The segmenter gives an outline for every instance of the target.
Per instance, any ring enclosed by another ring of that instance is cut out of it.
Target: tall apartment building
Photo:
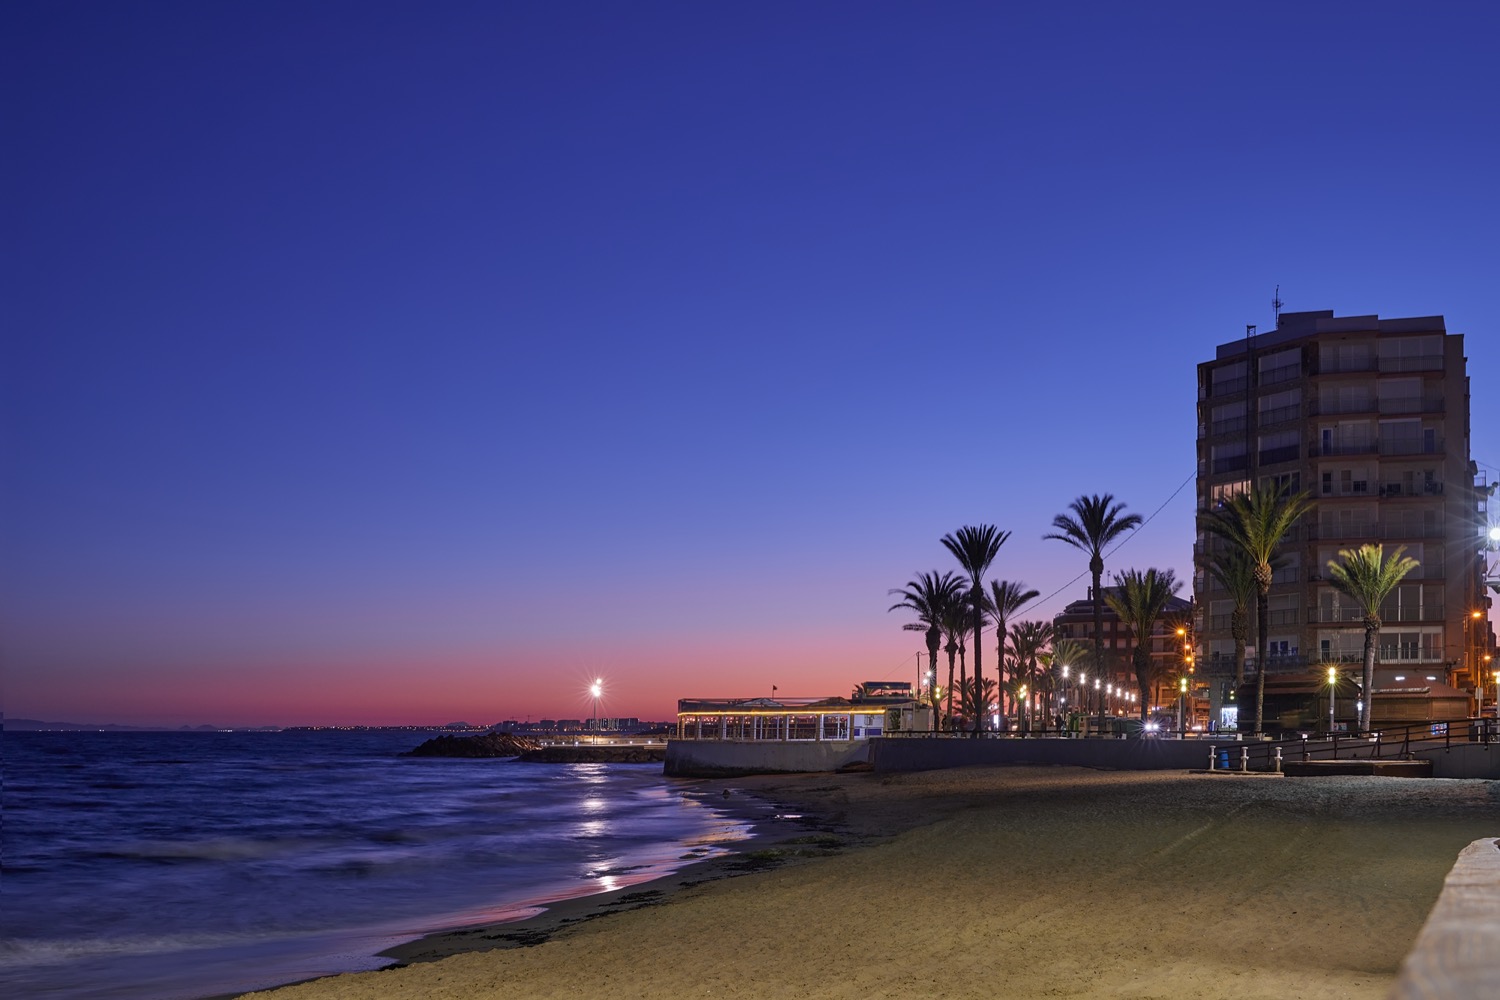
[[[1327,663],[1361,660],[1363,647],[1362,610],[1328,583],[1326,566],[1339,552],[1371,541],[1401,547],[1419,562],[1381,609],[1377,684],[1432,679],[1472,691],[1492,645],[1483,583],[1487,485],[1470,459],[1469,389],[1462,335],[1447,333],[1442,316],[1382,320],[1377,316],[1335,317],[1332,311],[1280,314],[1276,330],[1220,345],[1213,360],[1198,365],[1198,509],[1207,511],[1253,482],[1309,491],[1314,505],[1282,547],[1283,565],[1275,573],[1269,608],[1270,657],[1266,673],[1312,671]],[[1199,533],[1194,588],[1202,618],[1198,631],[1202,661],[1212,674],[1228,673],[1234,645],[1229,628],[1232,603],[1202,567],[1208,539]],[[1246,670],[1254,677],[1254,625]]]

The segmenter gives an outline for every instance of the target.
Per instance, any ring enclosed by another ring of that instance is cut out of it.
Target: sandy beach
[[[743,858],[696,868],[614,899],[574,901],[535,921],[435,936],[402,948],[404,967],[323,979],[252,996],[289,1000],[320,998],[656,997],[1125,997],[1348,998],[1385,996],[1461,848],[1477,838],[1500,836],[1500,782],[1362,777],[1293,778],[1093,771],[1065,768],[970,768],[896,775],[860,774],[762,777],[704,784],[730,790],[730,799],[768,798],[806,817],[806,828],[757,845]]]

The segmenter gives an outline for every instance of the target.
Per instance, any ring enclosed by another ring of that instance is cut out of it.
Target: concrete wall
[[[1433,778],[1477,778],[1500,779],[1500,744],[1464,744],[1445,749],[1441,748],[1414,752],[1413,756],[1433,761]]]
[[[1115,770],[1202,769],[1208,766],[1211,742],[1204,740],[1134,739],[1123,740],[1077,739],[1008,739],[892,738],[873,740],[871,760],[876,771],[914,771],[976,765],[1007,765],[1030,764],[1080,766]],[[1233,754],[1233,766],[1237,766],[1237,754]],[[1232,746],[1226,741],[1220,748]]]
[[[1500,997],[1500,917],[1500,850],[1493,838],[1473,842],[1461,852],[1411,952],[1404,961],[1392,997],[1402,1000],[1437,1000],[1441,998]]]
[[[769,741],[668,740],[664,771],[667,776],[714,777],[767,773],[830,772],[844,765],[868,760],[870,741],[805,741],[791,742]]]

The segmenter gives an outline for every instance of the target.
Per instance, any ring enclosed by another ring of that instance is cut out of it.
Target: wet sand
[[[731,799],[769,798],[807,816],[807,828],[780,843],[759,843],[741,858],[712,862],[614,896],[571,901],[530,922],[431,936],[396,950],[405,968],[337,976],[255,995],[284,1000],[315,998],[657,997],[1115,997],[1384,998],[1460,850],[1472,840],[1500,835],[1500,782],[1365,777],[1291,778],[1025,767],[961,769],[898,775],[856,774],[765,777],[710,783],[731,790]]]

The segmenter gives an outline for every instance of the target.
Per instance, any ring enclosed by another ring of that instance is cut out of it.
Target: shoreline
[[[742,789],[745,779],[677,779],[670,780],[698,784],[704,790],[688,792],[749,829],[747,837],[729,842],[724,855],[687,861],[673,871],[610,891],[577,895],[539,903],[542,912],[517,919],[484,922],[434,930],[377,952],[375,957],[392,959],[395,964],[378,971],[437,961],[458,954],[527,947],[542,943],[569,926],[666,902],[674,893],[710,882],[749,874],[779,862],[769,859],[759,860],[756,855],[802,839],[806,827],[801,816],[783,817],[776,800]],[[821,822],[817,818],[807,817],[809,823]]]
[[[1479,837],[1500,835],[1500,784],[1486,781],[1384,778],[1307,778],[1247,782],[1205,775],[1013,767],[888,774],[812,774],[700,780],[748,808],[801,814],[800,822],[739,843],[736,852],[618,892],[567,900],[528,920],[427,936],[385,953],[402,964],[379,972],[342,974],[258,994],[277,1000],[347,1000],[419,995],[437,997],[703,994],[750,997],[767,991],[847,997],[945,994],[955,997],[1116,996],[1385,997],[1462,846]]]

